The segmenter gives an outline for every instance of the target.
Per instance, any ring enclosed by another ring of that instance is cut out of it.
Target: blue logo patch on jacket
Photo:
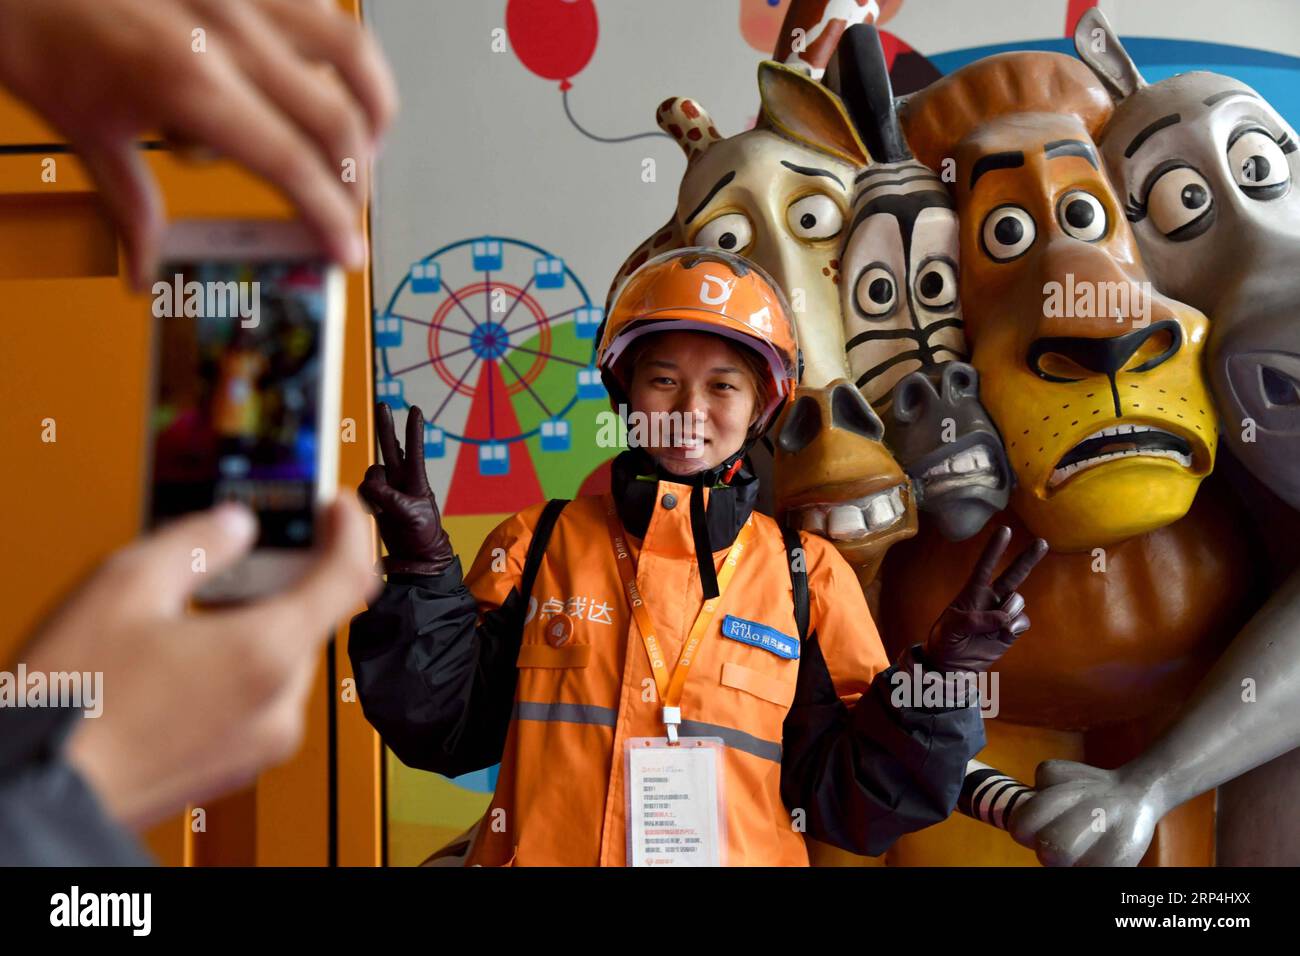
[[[799,642],[797,638],[789,636],[769,626],[729,615],[724,615],[721,631],[724,636],[770,652],[785,659],[795,660],[799,658]]]

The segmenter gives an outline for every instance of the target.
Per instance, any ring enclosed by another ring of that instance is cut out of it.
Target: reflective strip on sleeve
[[[615,728],[617,721],[616,709],[596,705],[558,702],[540,702],[520,701],[515,704],[513,719],[544,722],[559,722],[594,725]],[[765,740],[736,729],[704,722],[683,720],[680,731],[683,736],[698,737],[720,737],[727,747],[778,763],[782,760],[782,747],[780,743]]]
[[[562,722],[615,727],[617,718],[617,710],[596,705],[558,702],[540,702],[518,701],[514,707],[513,719],[548,722]]]
[[[720,737],[727,747],[748,753],[757,757],[780,763],[782,758],[782,747],[780,743],[764,740],[739,730],[709,723],[685,720],[680,725],[681,736],[698,737]]]

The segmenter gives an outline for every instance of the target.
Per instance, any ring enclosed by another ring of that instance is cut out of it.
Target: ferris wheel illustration
[[[584,284],[563,259],[525,240],[484,236],[452,242],[412,264],[374,320],[374,343],[377,355],[377,397],[399,410],[418,403],[425,414],[425,455],[433,460],[447,456],[451,442],[477,447],[477,470],[481,476],[509,475],[513,451],[527,453],[525,441],[536,436],[542,453],[570,450],[570,423],[566,418],[579,400],[607,398],[595,363],[596,337],[604,310],[592,304]]]

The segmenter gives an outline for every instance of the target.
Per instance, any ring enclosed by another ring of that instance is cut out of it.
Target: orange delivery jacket
[[[758,484],[747,463],[726,484],[656,473],[649,457],[634,449],[614,459],[611,494],[582,496],[567,504],[556,521],[529,596],[519,592],[526,557],[543,505],[533,506],[503,521],[487,538],[463,581],[459,561],[439,576],[390,575],[386,589],[351,625],[349,649],[365,714],[403,763],[452,776],[501,764],[495,794],[469,851],[467,864],[624,866],[627,859],[624,741],[666,734],[648,657],[625,596],[607,523],[611,499],[626,530],[636,578],[671,673],[703,600],[691,514],[690,495],[701,492],[716,571],[745,521],[753,518],[752,539],[696,653],[681,700],[681,736],[722,738],[726,842],[723,861],[730,865],[808,865],[805,834],[864,855],[879,855],[902,834],[945,819],[956,805],[968,761],[985,745],[976,702],[948,709],[894,706],[896,675],[926,662],[919,646],[891,669],[854,572],[826,539],[800,531],[808,584],[808,639],[799,641],[788,552],[776,521],[754,510]],[[762,641],[723,635],[728,615],[784,636],[779,654]],[[547,640],[546,624],[568,617],[559,639]]]

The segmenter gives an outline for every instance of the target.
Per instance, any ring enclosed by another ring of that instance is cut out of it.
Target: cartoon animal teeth
[[[1153,457],[1174,460],[1184,467],[1192,468],[1193,458],[1190,446],[1182,437],[1164,429],[1143,425],[1115,425],[1097,430],[1078,442],[1062,460],[1064,464],[1054,470],[1046,486],[1050,491],[1078,472],[1115,460],[1134,457]],[[1109,445],[1099,445],[1094,453],[1087,453],[1086,444],[1109,438],[1122,438],[1127,436],[1138,442],[1134,447],[1109,450]]]
[[[881,492],[855,499],[837,502],[816,503],[804,506],[794,513],[794,522],[797,527],[837,541],[857,539],[893,526],[905,516],[906,508],[901,485]]]
[[[858,508],[850,506],[839,506],[830,510],[827,519],[828,535],[834,539],[859,537],[867,532],[867,526],[863,512]]]
[[[955,474],[966,474],[990,469],[993,463],[988,449],[981,446],[976,447],[949,457],[924,472],[922,476],[925,479],[940,477]]]

